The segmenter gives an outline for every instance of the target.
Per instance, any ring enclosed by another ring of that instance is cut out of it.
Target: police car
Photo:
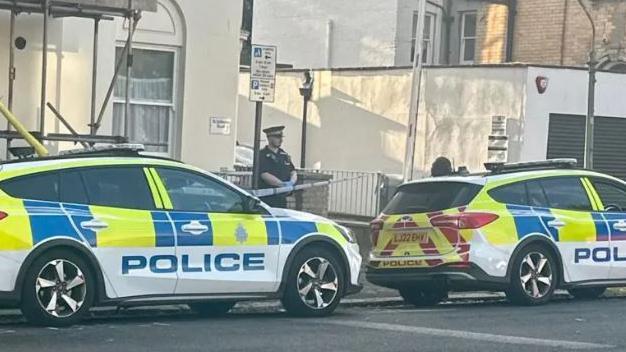
[[[270,208],[238,187],[199,169],[175,161],[143,155],[138,148],[123,147],[35,159],[6,162],[0,165],[0,303],[4,306],[19,306],[28,320],[38,324],[61,326],[76,323],[95,305],[140,305],[178,302],[185,303],[203,315],[214,315],[226,313],[237,301],[280,298],[289,313],[306,316],[324,316],[334,311],[343,295],[359,291],[358,278],[361,262],[358,247],[349,230],[321,217],[294,211]]]
[[[505,291],[509,299],[517,304],[534,305],[548,302],[557,288],[567,289],[575,298],[593,298],[599,296],[610,286],[626,286],[626,183],[616,178],[595,172],[575,169],[576,160],[563,159],[540,162],[494,165],[487,174],[424,179],[402,185],[382,214],[372,224],[373,248],[366,274],[368,280],[376,284],[397,289],[406,302],[417,305],[433,305],[444,299],[450,290],[484,290]]]

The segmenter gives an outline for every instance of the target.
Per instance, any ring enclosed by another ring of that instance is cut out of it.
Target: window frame
[[[228,183],[213,175],[182,167],[158,165],[147,165],[145,167],[154,169],[167,193],[167,186],[159,173],[159,169],[168,169],[177,171],[190,173],[199,177],[209,179],[210,181],[222,186],[240,196],[243,202],[244,207],[248,207],[246,200],[253,196],[252,195],[245,193]],[[258,212],[250,209],[245,209],[241,212],[215,211],[207,211],[183,210],[174,208],[167,211],[171,211],[193,213],[236,214],[255,215],[271,215],[269,211],[263,207],[259,207]],[[169,198],[169,191],[167,195]]]
[[[164,147],[168,150],[165,152],[150,152],[156,155],[165,156],[170,156],[174,154],[174,149],[179,130],[178,115],[177,110],[179,99],[179,77],[180,53],[179,47],[163,45],[133,43],[133,49],[148,51],[165,52],[173,54],[172,80],[172,97],[171,102],[153,100],[137,99],[129,96],[129,106],[136,106],[163,107],[169,107],[169,115],[167,143],[159,143],[155,141],[129,141],[132,143],[139,143],[149,147]],[[125,97],[118,97],[113,94],[112,99],[113,107],[117,104],[125,105]],[[125,116],[121,116],[118,122],[122,124],[119,127],[122,135],[126,123]],[[115,44],[115,50],[119,49],[123,49],[126,43],[120,41]],[[117,129],[115,117],[113,117],[112,131]]]
[[[460,30],[459,37],[460,41],[459,52],[459,63],[463,65],[470,65],[475,63],[476,59],[477,30],[478,24],[478,20],[477,11],[464,11],[459,13],[461,18],[460,23]],[[466,36],[465,29],[465,24],[467,15],[474,15],[476,18],[475,22],[476,24],[475,32],[474,36]],[[465,60],[465,50],[466,46],[465,44],[466,40],[474,40],[474,56],[472,60]]]
[[[427,11],[425,17],[430,18],[430,34],[429,38],[423,38],[423,47],[426,51],[426,55],[421,59],[424,64],[430,65],[434,64],[435,60],[435,47],[436,29],[437,14],[432,12]],[[410,53],[410,57],[409,62],[413,63],[416,48],[417,30],[417,25],[419,12],[414,10],[412,19],[411,36]],[[425,25],[424,30],[426,30],[426,20]]]

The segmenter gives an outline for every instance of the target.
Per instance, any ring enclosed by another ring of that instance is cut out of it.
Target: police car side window
[[[65,171],[60,173],[60,184],[59,189],[60,197],[60,201],[65,203],[84,204],[88,204],[89,202],[83,181],[79,171]]]
[[[543,188],[538,181],[529,181],[525,182],[527,193],[528,201],[527,205],[537,207],[550,207]]]
[[[81,170],[90,204],[102,206],[135,209],[139,209],[150,210],[154,208],[154,202],[142,169],[138,167],[102,167],[104,168],[87,169]]]
[[[488,192],[491,197],[498,202],[505,204],[526,205],[528,201],[527,199],[526,190],[524,183],[513,183],[513,184],[502,186],[494,189]]]
[[[626,191],[625,187],[621,186],[621,187],[612,182],[595,179],[591,181],[602,202],[605,207],[610,206],[615,206],[619,207],[622,211],[626,211]]]
[[[591,211],[592,209],[591,203],[579,177],[558,177],[556,178],[549,178],[540,180],[541,185],[546,195],[550,207],[559,209],[585,211]]]
[[[172,203],[174,210],[182,211],[195,212],[236,213],[241,213],[245,211],[245,206],[244,197],[235,191],[206,176],[183,170],[164,168],[159,168],[157,171],[163,182]]]
[[[0,187],[4,192],[13,197],[22,199],[31,200],[49,201],[58,202],[59,200],[59,176],[57,172],[47,172],[44,173],[10,179],[1,183]]]

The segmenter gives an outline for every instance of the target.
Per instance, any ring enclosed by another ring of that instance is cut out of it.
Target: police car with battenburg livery
[[[144,155],[137,146],[85,151],[59,156],[6,162],[0,165],[0,305],[19,306],[28,320],[39,324],[62,326],[77,322],[95,305],[136,305],[178,302],[187,304],[202,315],[225,314],[237,301],[272,298],[280,298],[289,313],[306,316],[322,316],[332,313],[344,295],[358,291],[358,278],[361,262],[358,247],[349,230],[321,217],[294,211],[270,208],[243,190],[211,174],[176,161]]]
[[[560,159],[541,162],[490,165],[491,172],[475,175],[428,178],[402,185],[382,214],[372,224],[372,250],[366,276],[372,283],[396,289],[407,302],[420,306],[436,304],[447,296],[448,291],[469,290],[490,290],[505,291],[509,299],[519,304],[532,305],[546,303],[557,288],[567,289],[575,298],[593,298],[599,296],[610,286],[626,286],[626,183],[613,177],[592,171],[575,169],[576,160]]]

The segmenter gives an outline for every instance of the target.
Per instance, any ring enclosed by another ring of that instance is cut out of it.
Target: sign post
[[[251,50],[250,89],[249,100],[256,103],[255,115],[254,152],[252,188],[258,190],[258,185],[260,166],[260,143],[262,124],[262,112],[263,102],[274,102],[277,48],[274,46],[257,45],[253,44]]]

